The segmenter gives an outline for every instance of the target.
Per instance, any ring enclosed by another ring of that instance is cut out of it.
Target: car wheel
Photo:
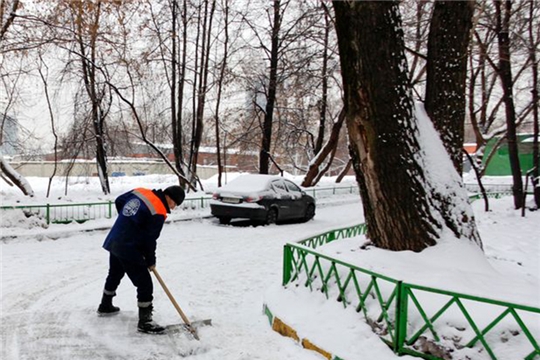
[[[266,223],[267,225],[274,224],[277,222],[278,214],[277,210],[274,208],[270,208],[267,213],[266,219]]]
[[[312,219],[315,215],[315,207],[313,204],[309,204],[306,210],[304,218],[304,222],[305,220],[306,222]]]
[[[230,224],[231,220],[231,218],[227,217],[219,217],[218,220],[219,218],[219,223],[225,225],[226,225]]]

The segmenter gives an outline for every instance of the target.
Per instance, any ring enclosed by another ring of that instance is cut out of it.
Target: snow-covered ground
[[[329,350],[347,359],[393,359],[397,358],[364,323],[349,316],[341,305],[304,291],[288,292],[281,287],[283,244],[294,242],[322,232],[363,222],[362,208],[356,194],[326,201],[321,199],[315,219],[307,223],[252,227],[244,223],[223,227],[214,219],[201,217],[188,221],[177,221],[166,224],[158,242],[157,268],[186,314],[191,320],[211,318],[214,325],[200,329],[201,342],[189,340],[184,335],[149,336],[136,333],[137,311],[134,286],[125,278],[114,301],[122,310],[119,316],[108,318],[97,317],[95,311],[99,302],[108,264],[107,252],[100,248],[107,230],[91,230],[112,222],[104,219],[93,224],[52,225],[47,229],[22,221],[9,228],[0,228],[3,235],[9,231],[10,236],[1,246],[2,273],[1,284],[1,359],[169,359],[191,353],[193,359],[269,359],[323,359],[321,355],[304,349],[293,341],[272,331],[262,311],[263,302],[271,302],[274,309],[301,333],[313,340],[320,339]],[[444,278],[444,289],[464,290],[475,283],[483,294],[492,293],[540,308],[539,264],[540,246],[540,212],[528,212],[524,219],[513,209],[511,199],[491,200],[491,212],[485,214],[481,200],[473,205],[488,261],[473,250],[465,252],[451,245],[420,254],[379,253],[360,259],[392,276],[399,271],[401,277],[412,277],[430,267],[430,275],[451,274]],[[45,199],[46,179],[29,179],[36,193],[35,203],[62,202],[105,201],[136,186],[160,188],[173,183],[172,177],[114,178],[112,185],[112,196],[101,195],[97,183],[73,179],[66,197],[61,181],[53,187],[54,196]],[[180,318],[164,293],[155,281],[155,319],[162,324],[181,323]],[[2,206],[26,202],[16,191],[1,185]],[[348,242],[337,242],[324,251],[341,253]],[[500,287],[499,279],[510,282],[512,286]],[[432,276],[425,281],[436,281],[438,276]],[[456,269],[465,263],[466,269]],[[205,186],[211,191],[213,184]],[[18,231],[25,236],[16,237]]]

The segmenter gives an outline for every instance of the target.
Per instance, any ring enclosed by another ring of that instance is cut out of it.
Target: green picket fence
[[[283,275],[283,285],[300,284],[331,299],[341,302],[345,308],[352,306],[356,312],[362,312],[365,320],[380,337],[399,355],[408,354],[428,359],[441,359],[430,351],[426,351],[422,344],[427,342],[453,347],[465,357],[477,359],[480,352],[484,354],[486,359],[501,359],[498,353],[508,353],[508,347],[518,343],[525,343],[529,348],[525,354],[512,353],[511,359],[524,359],[531,360],[540,355],[539,339],[540,331],[540,309],[533,307],[458,293],[411,284],[356,266],[317,252],[316,248],[329,242],[365,234],[366,226],[362,224],[347,228],[335,230],[306,239],[295,244],[287,244],[284,248]]]

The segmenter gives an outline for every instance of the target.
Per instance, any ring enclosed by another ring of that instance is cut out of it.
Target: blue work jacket
[[[148,266],[156,265],[156,249],[157,241],[168,213],[170,212],[165,196],[162,190],[151,190],[142,188],[138,188],[119,196],[115,201],[116,208],[118,212],[118,216],[111,230],[105,240],[103,247],[119,258],[132,262]]]

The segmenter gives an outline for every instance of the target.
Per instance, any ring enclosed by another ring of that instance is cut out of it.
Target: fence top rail
[[[110,203],[114,203],[114,200],[107,201],[99,202],[77,203],[59,203],[49,204],[51,203],[43,204],[16,205],[10,205],[0,206],[0,210],[24,209],[31,208],[41,208],[49,206],[50,207],[66,207],[81,206],[109,205]],[[202,197],[190,198],[186,198],[183,202],[190,201],[198,201],[213,198],[210,196],[200,196]]]
[[[518,310],[522,310],[536,313],[540,314],[540,309],[532,306],[515,303],[513,303],[487,298],[480,296],[476,296],[468,294],[444,290],[420,285],[407,283],[403,282],[404,286],[409,288],[444,295],[456,297],[463,299],[482,302],[500,306],[510,307]]]
[[[349,268],[356,270],[360,272],[365,273],[371,276],[374,276],[379,278],[396,284],[400,282],[400,281],[384,275],[368,270],[362,268],[321,253],[316,251],[309,247],[299,244],[293,244],[289,243],[284,246],[292,247],[301,251],[309,253],[315,256],[329,261],[336,264],[342,265]]]
[[[33,208],[58,207],[66,207],[85,206],[108,205],[113,202],[112,201],[109,201],[105,202],[101,202],[79,203],[74,203],[52,204],[39,204],[27,205],[5,206],[1,206],[0,209],[1,210],[24,209]]]
[[[332,233],[336,233],[352,229],[359,227],[363,227],[366,226],[365,223],[359,223],[361,224],[356,224],[337,229],[314,235],[311,236],[305,239],[297,241],[295,244],[299,244],[304,245],[305,243],[310,241],[318,237],[324,236],[329,234]]]
[[[325,190],[340,189],[344,189],[357,188],[358,186],[354,184],[348,184],[350,185],[342,184],[341,185],[331,186],[318,186],[306,187],[302,187],[303,190]]]

